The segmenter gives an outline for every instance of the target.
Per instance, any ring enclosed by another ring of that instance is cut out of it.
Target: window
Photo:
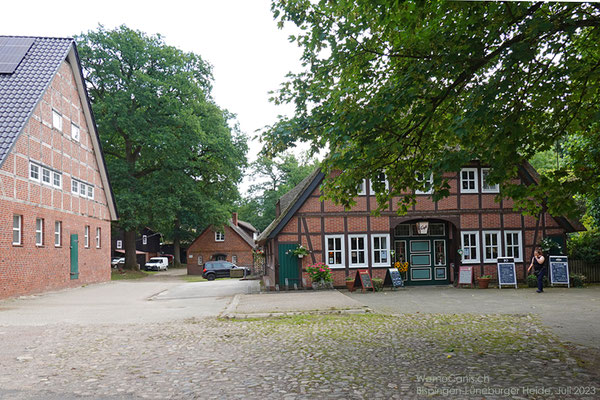
[[[72,193],[74,194],[78,194],[79,188],[78,190],[78,186],[79,182],[73,179],[72,180]]]
[[[122,249],[122,240],[117,240],[116,243],[116,248],[118,249]]]
[[[407,261],[406,256],[406,241],[396,241],[394,242],[395,246],[395,261],[397,261],[402,262],[402,263]]]
[[[232,262],[233,264],[237,264],[238,260],[238,259],[237,255],[233,255],[232,258]]]
[[[389,235],[372,235],[372,260],[374,266],[385,266],[389,265],[390,261],[389,254],[389,246],[390,242],[389,239]]]
[[[478,193],[477,180],[477,168],[462,168],[460,178],[461,184],[461,193]]]
[[[367,235],[349,235],[350,259],[350,267],[359,267],[367,265],[366,251],[366,247]]]
[[[94,187],[91,185],[77,180],[73,178],[72,179],[72,193],[79,196],[89,198],[93,200],[94,196]]]
[[[394,234],[396,236],[401,236],[399,237],[406,236],[410,236],[410,225],[408,224],[400,224],[395,227]]]
[[[477,263],[480,261],[479,252],[479,232],[467,232],[461,232],[462,244],[462,262],[466,264],[469,263]]]
[[[55,230],[54,235],[55,243],[55,247],[59,247],[61,246],[62,226],[62,222],[60,221],[55,221]]]
[[[80,140],[80,128],[74,124],[72,124],[71,127],[71,135],[73,140],[78,141]]]
[[[361,184],[358,187],[358,195],[366,195],[366,181],[367,180],[363,179]]]
[[[43,246],[43,229],[44,223],[43,219],[37,217],[36,222],[36,234],[35,232],[36,244],[38,246]]]
[[[215,232],[215,241],[220,242],[224,241],[224,233],[222,232]]]
[[[197,258],[197,263],[198,265],[202,265],[203,263],[203,259],[202,255],[199,255]]]
[[[514,258],[515,262],[523,262],[522,239],[522,235],[521,231],[504,231],[505,245],[505,257],[509,257]]]
[[[142,238],[142,243],[143,245],[147,245],[147,235],[143,235]]]
[[[90,243],[89,242],[90,228],[89,226],[85,226],[84,233],[84,244],[85,248],[89,248]]]
[[[432,236],[444,236],[445,232],[445,224],[443,223],[430,223],[429,226],[429,235]]]
[[[333,268],[337,268],[344,267],[345,262],[344,257],[344,235],[325,235],[326,249],[326,262],[329,266]]]
[[[62,187],[62,176],[61,174],[57,172],[53,172],[53,186],[60,188]]]
[[[91,199],[95,198],[94,197],[93,192],[94,192],[93,187],[88,185],[87,188],[87,197]]]
[[[83,197],[85,197],[87,193],[87,185],[81,182],[79,184],[80,191],[80,195]]]
[[[53,127],[60,131],[62,131],[62,115],[55,110],[52,110],[53,120]]]
[[[40,168],[37,164],[31,163],[30,164],[29,175],[30,179],[37,181],[40,181]]]
[[[497,258],[501,256],[500,251],[500,231],[483,231],[483,246],[484,262],[496,262]]]
[[[22,225],[22,216],[20,215],[13,215],[13,239],[12,244],[15,245],[21,245]]]
[[[42,182],[46,184],[51,184],[51,172],[50,170],[46,168],[42,168]]]
[[[385,189],[383,190],[387,191],[389,188],[389,184],[385,173],[381,172],[376,175],[376,177],[375,181],[379,182],[385,186]],[[373,194],[375,193],[373,186],[373,180],[369,183],[371,183],[370,188],[370,193]]]
[[[482,168],[481,171],[481,186],[482,190],[480,190],[484,193],[499,193],[499,184],[491,185],[487,183],[487,176],[489,175],[490,169],[488,168]]]
[[[446,244],[445,240],[434,240],[434,265],[437,266],[445,266],[446,264]]]
[[[96,248],[101,248],[101,229],[102,228],[98,227],[96,229]]]
[[[433,192],[433,172],[429,175],[428,179],[425,179],[425,177],[423,173],[417,173],[417,177],[416,179],[418,184],[420,185],[424,184],[425,186],[425,190],[415,190],[415,194],[421,195],[424,194],[432,194]]]

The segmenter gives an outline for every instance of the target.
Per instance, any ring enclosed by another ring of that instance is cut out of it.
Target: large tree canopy
[[[572,214],[576,209],[573,195],[600,191],[600,112],[600,5],[583,3],[470,2],[431,2],[384,0],[328,1],[288,0],[273,2],[272,10],[280,25],[291,22],[298,26],[301,33],[291,39],[303,48],[304,71],[290,76],[274,99],[278,103],[295,103],[295,117],[281,120],[262,135],[267,153],[275,153],[302,141],[309,142],[315,151],[328,147],[330,153],[323,165],[326,170],[339,169],[343,174],[326,184],[327,196],[349,206],[361,180],[385,172],[390,182],[390,190],[386,192],[383,185],[375,185],[381,205],[386,207],[389,198],[428,187],[429,183],[416,177],[433,174],[434,200],[449,194],[443,172],[456,171],[471,160],[479,160],[492,168],[490,181],[503,184],[503,194],[516,198],[518,205],[533,213],[545,207],[553,214]],[[564,165],[542,176],[541,185],[527,188],[511,184],[520,165],[538,152],[552,148],[558,139],[570,143],[570,156]],[[414,202],[413,195],[399,197],[404,204]]]
[[[208,223],[225,222],[233,202],[238,197],[236,185],[241,180],[241,170],[245,164],[246,139],[229,126],[230,115],[215,105],[210,95],[212,78],[210,66],[197,55],[166,45],[160,35],[152,36],[122,26],[109,31],[101,27],[77,38],[81,59],[120,216],[120,225],[125,231],[126,262],[129,267],[135,264],[135,231],[145,226],[172,233],[174,240],[182,236],[181,228],[191,224],[190,230]]]

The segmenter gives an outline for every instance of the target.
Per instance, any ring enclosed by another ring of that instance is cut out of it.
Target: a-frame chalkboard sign
[[[515,289],[518,287],[517,282],[515,264],[514,258],[498,258],[497,261],[498,281],[498,285],[500,289],[504,286],[510,285],[514,285]]]
[[[370,276],[368,270],[357,270],[357,272],[354,281],[354,288],[361,287],[363,292],[367,289],[375,290]]]
[[[398,269],[394,268],[388,268],[386,272],[386,274],[383,285],[384,287],[389,286],[390,286],[394,289],[400,287],[404,287],[404,283]]]
[[[473,266],[460,266],[459,269],[458,286],[463,285],[469,285],[473,288]]]
[[[564,256],[549,256],[550,276],[551,285],[559,284],[566,285],[570,288],[569,272],[568,265],[568,257]]]

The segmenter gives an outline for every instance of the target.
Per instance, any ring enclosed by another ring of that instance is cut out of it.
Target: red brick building
[[[354,207],[350,211],[329,201],[320,201],[322,193],[319,188],[324,176],[317,170],[279,200],[276,218],[256,240],[265,250],[266,261],[265,284],[272,286],[288,280],[289,284],[310,284],[305,267],[316,262],[323,262],[332,268],[335,286],[343,286],[346,276],[354,276],[357,269],[369,269],[373,277],[384,278],[386,270],[396,261],[408,261],[410,265],[406,284],[411,285],[432,285],[453,283],[458,275],[458,266],[473,265],[475,278],[486,273],[496,278],[496,258],[501,257],[512,257],[516,260],[517,279],[523,279],[535,244],[547,236],[564,245],[566,233],[585,229],[577,222],[545,214],[539,219],[513,211],[513,201],[506,199],[496,202],[499,191],[498,185],[489,185],[486,180],[489,169],[475,161],[455,174],[447,174],[450,186],[450,196],[437,202],[432,201],[430,194],[417,192],[417,204],[402,217],[397,214],[398,197],[377,217],[371,215],[371,211],[377,208],[377,203],[368,181],[364,180]],[[530,165],[525,165],[519,172],[519,181],[524,185],[536,184],[539,177]],[[311,253],[302,259],[293,256],[290,251],[301,244]]]
[[[4,298],[110,280],[110,221],[117,218],[116,210],[93,116],[82,74],[74,39],[26,37],[0,37],[0,298]]]
[[[250,224],[244,221],[238,220],[238,213],[233,213],[232,218],[222,230],[211,226],[203,231],[192,243],[187,250],[188,258],[188,274],[201,274],[204,261],[225,260],[242,267],[252,268],[253,264],[253,251],[255,248],[255,242],[254,238],[258,231]]]

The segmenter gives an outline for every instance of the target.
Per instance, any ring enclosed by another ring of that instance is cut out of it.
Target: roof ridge
[[[0,38],[23,38],[44,39],[48,39],[69,40],[76,40],[72,37],[68,37],[48,36],[43,36],[23,35],[0,35]]]

